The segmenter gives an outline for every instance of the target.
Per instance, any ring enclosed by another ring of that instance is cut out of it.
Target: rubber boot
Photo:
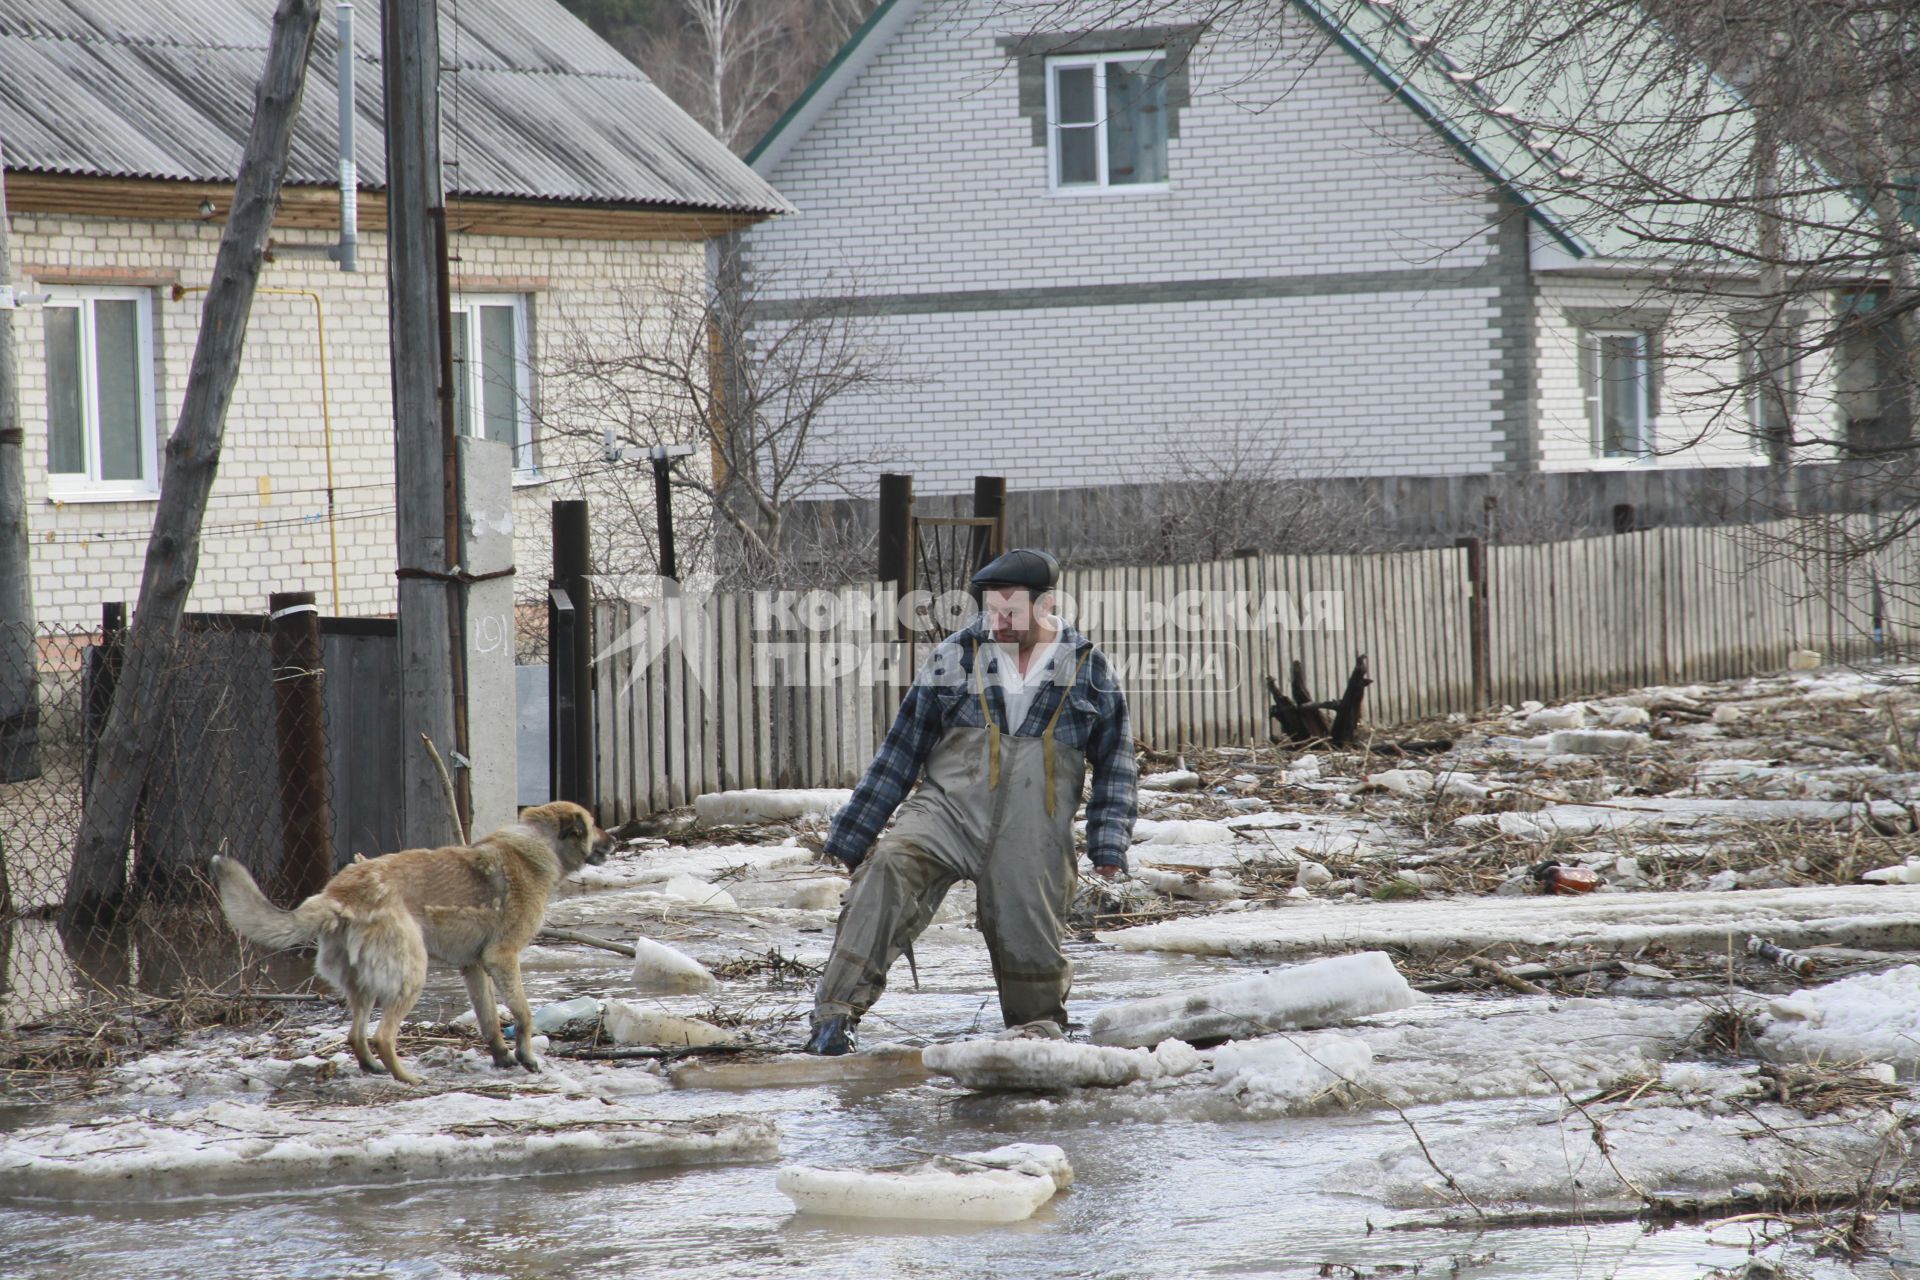
[[[831,1015],[814,1023],[810,1037],[803,1047],[803,1052],[823,1056],[838,1056],[853,1052],[856,1046],[853,1020],[848,1015]]]

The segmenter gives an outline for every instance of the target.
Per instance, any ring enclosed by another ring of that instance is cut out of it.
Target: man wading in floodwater
[[[950,887],[961,878],[977,882],[979,927],[985,933],[1005,1025],[1020,1035],[1063,1038],[1071,971],[1059,940],[1077,877],[1073,825],[1086,771],[1093,771],[1087,818],[1087,853],[1097,873],[1109,879],[1123,875],[1136,811],[1136,764],[1125,698],[1103,653],[1052,612],[1059,564],[1048,553],[1018,548],[994,560],[971,578],[984,606],[975,622],[941,642],[910,691],[874,761],[832,826],[825,848],[854,871],[817,997],[807,1052],[836,1056],[853,1050],[855,1025],[882,993],[890,967],[928,924]],[[897,807],[900,815],[884,838],[874,840]]]

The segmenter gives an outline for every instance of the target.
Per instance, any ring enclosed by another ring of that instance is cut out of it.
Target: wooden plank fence
[[[1138,740],[1164,751],[1263,741],[1268,731],[1266,676],[1286,681],[1290,662],[1301,660],[1316,697],[1337,697],[1357,656],[1367,654],[1372,675],[1366,723],[1391,726],[1473,709],[1470,582],[1465,548],[1357,555],[1255,556],[1201,564],[1066,571],[1061,582],[1063,610],[1108,653],[1128,694]],[[608,600],[595,604],[599,792],[607,824],[686,803],[703,792],[752,787],[851,786],[868,764],[912,678],[915,650],[895,638],[892,589],[870,583],[828,591],[689,596],[675,602]],[[1844,570],[1827,571],[1819,557],[1781,555],[1785,524],[1734,530],[1671,528],[1550,543],[1487,546],[1489,694],[1494,704],[1562,701],[1638,685],[1715,680],[1784,667],[1793,648],[1816,648],[1830,661],[1862,661],[1875,653],[1874,618],[1887,645],[1920,645],[1920,548],[1911,539]],[[1868,531],[1864,515],[1831,527],[1825,544]]]

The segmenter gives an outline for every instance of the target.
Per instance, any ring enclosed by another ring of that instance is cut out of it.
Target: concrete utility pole
[[[402,832],[407,846],[439,846],[456,837],[438,772],[418,739],[424,732],[446,758],[456,780],[461,824],[469,823],[465,734],[460,711],[464,641],[458,550],[458,473],[454,455],[450,334],[438,85],[440,61],[436,0],[391,0],[382,6],[382,51],[388,184],[389,302],[394,413],[401,715],[396,731],[405,735]]]
[[[11,280],[9,234],[4,175],[4,148],[0,146],[0,783],[36,778],[40,772],[38,747],[37,652],[30,572],[29,527],[25,498],[24,431],[20,423],[13,326],[14,302]]]
[[[256,93],[253,121],[239,169],[231,211],[220,242],[178,422],[167,444],[162,488],[146,553],[142,582],[118,687],[94,759],[61,918],[67,929],[109,925],[124,906],[128,846],[136,805],[168,703],[167,691],[184,603],[195,579],[202,521],[217,466],[252,303],[280,193],[319,13],[321,0],[279,0],[266,65]]]

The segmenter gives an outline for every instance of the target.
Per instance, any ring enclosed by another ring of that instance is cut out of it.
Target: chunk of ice
[[[1920,884],[1920,856],[1911,856],[1903,864],[1877,869],[1863,873],[1861,879],[1870,882],[1892,884]]]
[[[790,888],[784,904],[788,909],[811,910],[838,910],[850,882],[846,878],[828,876],[808,879],[797,883]]]
[[[707,1022],[650,1010],[639,1009],[618,1000],[608,1000],[605,1005],[603,1023],[609,1036],[618,1045],[650,1045],[674,1048],[742,1044],[739,1035]]]
[[[1193,875],[1142,867],[1134,871],[1135,878],[1156,892],[1171,897],[1194,901],[1226,901],[1245,896],[1246,889],[1234,881],[1199,877]]]
[[[1220,822],[1205,820],[1140,820],[1135,823],[1134,836],[1135,843],[1191,845],[1232,842],[1236,838],[1232,828]]]
[[[987,1151],[938,1158],[904,1171],[837,1170],[793,1165],[780,1170],[774,1183],[801,1211],[842,1216],[1006,1223],[1024,1220],[1072,1182],[1072,1168],[1061,1148],[1039,1144],[1016,1144]]]
[[[1089,1025],[1089,1036],[1097,1045],[1148,1046],[1170,1038],[1189,1041],[1258,1036],[1275,1030],[1324,1026],[1371,1014],[1405,1008],[1415,1002],[1413,993],[1388,956],[1378,951],[1330,958],[1256,977],[1191,991],[1108,1006],[1097,1013]]]
[[[1397,768],[1369,775],[1365,778],[1365,789],[1378,790],[1405,797],[1417,797],[1431,794],[1435,784],[1435,775],[1428,770],[1414,768]]]
[[[1160,1066],[1145,1050],[1112,1048],[1057,1040],[1018,1039],[1010,1040],[981,1040],[926,1046],[921,1059],[930,1073],[949,1076],[965,1087],[983,1091],[1006,1090],[1052,1091],[1088,1087],[1118,1087],[1160,1073]]]
[[[631,973],[631,980],[635,989],[643,992],[669,994],[700,994],[717,990],[720,982],[704,965],[674,948],[643,938],[636,938],[634,945],[637,953]]]
[[[1912,1067],[1920,1064],[1920,966],[1910,964],[1876,973],[1856,975],[1821,987],[1803,989],[1771,1002],[1769,1009],[1776,1019],[1762,1032],[1761,1041],[1768,1050],[1806,1060],[1849,1061],[1863,1058]]]
[[[1213,1086],[1234,1095],[1258,1095],[1247,1099],[1249,1107],[1265,1112],[1287,1112],[1308,1104],[1344,1083],[1361,1083],[1368,1074],[1374,1055],[1365,1041],[1337,1033],[1326,1032],[1308,1035],[1276,1037],[1231,1042],[1212,1050]]]
[[[1190,770],[1177,770],[1146,775],[1139,778],[1138,785],[1142,788],[1170,791],[1193,791],[1199,789],[1200,779],[1198,774]]]
[[[1534,710],[1525,716],[1523,723],[1526,728],[1537,733],[1559,730],[1572,730],[1581,728],[1587,723],[1587,706],[1583,703],[1574,703],[1559,707]]]
[[[694,801],[696,820],[702,826],[751,825],[809,817],[828,818],[851,799],[851,789],[787,789],[773,790],[747,789],[700,795]]]

